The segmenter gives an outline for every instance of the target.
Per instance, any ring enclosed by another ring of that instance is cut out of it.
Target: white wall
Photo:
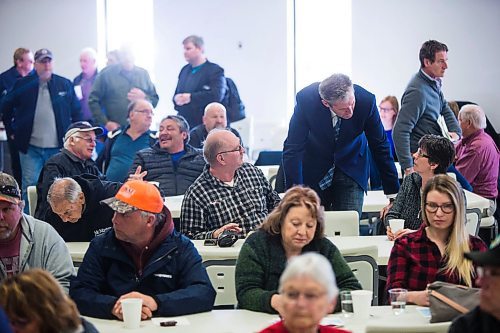
[[[39,48],[48,48],[54,53],[54,72],[72,80],[76,75],[80,73],[79,60],[80,51],[85,47],[97,48],[96,0],[0,0],[0,73],[13,65],[12,58],[15,48],[24,47],[31,49],[34,53]]]
[[[400,99],[411,76],[419,70],[418,53],[421,45],[425,40],[436,39],[448,45],[449,66],[443,81],[443,92],[447,100],[471,100],[482,106],[496,130],[500,130],[499,96],[500,70],[498,63],[500,56],[500,1],[496,0],[413,0],[409,1],[391,0],[378,1],[368,0],[353,0],[353,79],[377,95],[377,101],[390,94],[395,95]]]

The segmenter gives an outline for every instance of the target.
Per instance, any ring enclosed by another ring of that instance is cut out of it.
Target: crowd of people
[[[498,242],[493,242],[490,251],[482,239],[467,233],[464,187],[489,200],[490,206],[481,214],[492,217],[496,209],[500,152],[494,141],[484,130],[487,118],[479,105],[466,104],[455,115],[441,92],[441,80],[448,66],[447,45],[434,40],[425,41],[419,52],[421,67],[410,81],[399,104],[395,96],[386,96],[377,107],[376,97],[344,74],[336,73],[299,91],[283,149],[282,167],[287,191],[281,198],[260,169],[245,160],[245,148],[238,132],[229,126],[224,101],[227,89],[223,68],[207,60],[202,37],[192,35],[182,41],[187,65],[182,68],[172,102],[178,114],[164,116],[157,131],[150,128],[159,96],[147,71],[135,65],[132,53],[128,48],[109,54],[108,66],[98,72],[95,51],[86,47],[80,54],[81,73],[72,81],[53,73],[51,50],[16,49],[13,67],[0,75],[0,110],[9,141],[12,175],[0,172],[0,302],[11,328],[18,333],[29,327],[35,332],[96,332],[95,328],[79,315],[123,321],[122,300],[129,298],[142,298],[142,320],[157,316],[174,316],[211,311],[217,295],[191,239],[216,240],[230,232],[244,239],[236,266],[234,280],[239,308],[281,315],[282,320],[262,332],[340,332],[320,325],[321,317],[340,309],[339,291],[363,289],[334,243],[325,236],[324,210],[354,210],[361,216],[365,192],[376,185],[383,189],[388,205],[380,212],[387,236],[394,243],[387,267],[386,289],[407,288],[409,304],[429,306],[428,285],[436,280],[482,288],[480,307],[458,321],[470,327],[494,327],[500,323]],[[65,242],[91,242],[77,274]],[[184,195],[177,229],[164,197]],[[32,217],[26,209],[27,188],[36,185],[37,206]],[[403,230],[392,231],[388,221],[395,218],[405,219]],[[401,184],[394,160],[398,159],[405,176]],[[315,309],[300,300],[314,294]],[[40,305],[29,312],[25,309],[37,299]],[[55,310],[62,316],[47,320]],[[455,172],[456,181],[446,173]]]

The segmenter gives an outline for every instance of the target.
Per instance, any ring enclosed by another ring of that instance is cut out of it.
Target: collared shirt
[[[182,204],[181,213],[181,232],[191,238],[198,239],[212,238],[213,231],[229,223],[237,223],[242,229],[242,236],[246,236],[250,231],[257,229],[264,219],[280,201],[278,193],[274,191],[261,170],[249,163],[245,163],[235,172],[234,186],[229,186],[209,173],[209,165],[205,166],[204,171],[187,191]]]
[[[442,87],[442,82],[441,78],[433,78],[426,73],[422,68],[421,71],[423,74],[425,76],[431,80],[432,81],[436,83],[437,87],[438,87],[440,91]]]
[[[396,240],[392,249],[387,268],[387,282],[386,289],[399,288],[404,288],[410,291],[418,291],[425,290],[428,284],[437,281],[442,281],[451,283],[464,285],[465,283],[459,279],[458,274],[449,274],[444,271],[446,264],[446,258],[441,256],[440,250],[436,244],[428,238],[425,231],[426,226],[423,222],[421,227],[415,232],[406,235]],[[469,236],[469,245],[471,251],[486,251],[487,247],[482,240],[474,236]],[[473,286],[477,285],[473,278]]]

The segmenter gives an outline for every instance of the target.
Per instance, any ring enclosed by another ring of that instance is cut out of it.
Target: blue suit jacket
[[[335,157],[336,168],[341,170],[353,179],[366,191],[369,174],[368,148],[367,142],[372,152],[375,162],[379,169],[385,194],[394,194],[398,192],[399,188],[398,176],[390,150],[390,147],[377,110],[375,96],[360,86],[354,85],[356,103],[352,118],[347,120],[342,119],[338,141],[334,144],[334,130],[329,109],[322,104],[318,90],[319,82],[302,89],[297,95],[295,110],[290,122],[288,136],[284,143],[283,158],[286,186],[288,188],[296,184],[304,184],[319,192],[319,182],[333,165]]]
[[[39,77],[36,73],[17,80],[11,92],[5,98],[2,106],[3,120],[8,136],[14,135],[14,142],[19,150],[24,153],[27,151],[32,132],[39,87]],[[48,87],[56,122],[57,135],[60,147],[62,147],[64,134],[71,123],[82,119],[80,105],[80,103],[75,94],[73,85],[69,79],[53,74],[51,78],[48,82]]]

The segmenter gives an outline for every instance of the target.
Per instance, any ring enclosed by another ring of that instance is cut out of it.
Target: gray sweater
[[[36,219],[28,215],[24,214],[20,221],[22,233],[20,248],[19,269],[21,272],[33,268],[40,268],[46,270],[52,274],[60,284],[66,292],[68,292],[71,277],[75,274],[73,263],[68,249],[64,241],[51,225]],[[6,279],[6,272],[3,264],[0,260],[0,280]]]
[[[410,81],[401,99],[401,108],[399,112],[394,126],[392,135],[398,159],[403,169],[405,169],[413,166],[413,160],[411,154],[418,149],[418,142],[423,135],[428,134],[442,135],[441,129],[437,122],[440,115],[443,115],[449,131],[461,135],[461,130],[455,116],[446,101],[442,92],[435,81],[431,80],[420,70]]]
[[[421,205],[421,197],[420,193],[422,186],[422,177],[417,173],[415,172],[404,178],[403,182],[392,207],[387,214],[384,222],[387,227],[389,219],[405,219],[404,227],[414,230],[418,229],[422,223],[420,211]]]

